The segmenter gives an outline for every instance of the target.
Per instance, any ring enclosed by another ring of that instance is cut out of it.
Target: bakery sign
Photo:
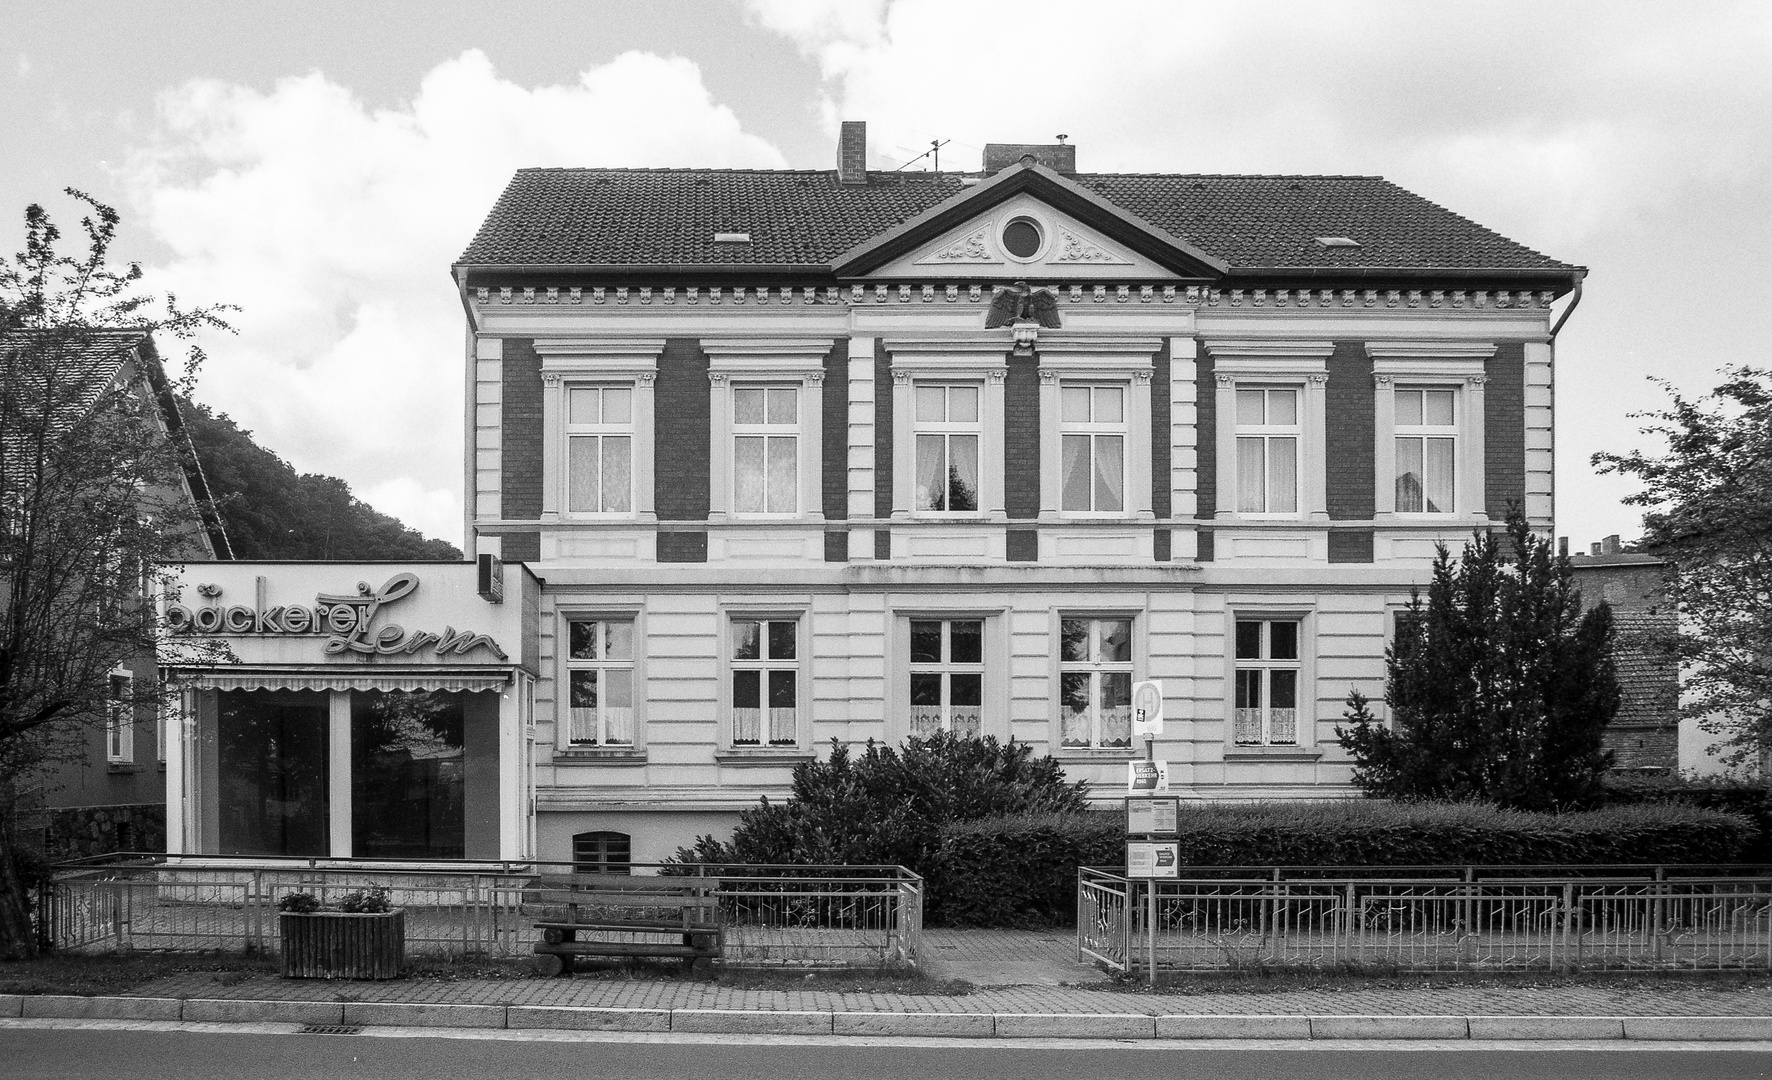
[[[179,603],[167,604],[165,615],[168,631],[174,634],[238,636],[323,636],[326,655],[391,656],[432,652],[438,657],[461,656],[483,647],[501,662],[508,656],[490,636],[447,626],[440,632],[412,630],[386,619],[385,610],[419,588],[418,576],[407,571],[393,576],[378,589],[372,589],[368,582],[358,582],[356,593],[319,594],[312,605],[265,605],[264,578],[258,578],[258,601],[254,606],[220,604],[221,590],[214,585],[198,585],[197,592],[213,602],[194,607]]]

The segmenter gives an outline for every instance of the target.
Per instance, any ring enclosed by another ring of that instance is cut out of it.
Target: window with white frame
[[[795,386],[739,385],[732,388],[733,488],[732,511],[743,514],[792,515],[799,511],[799,458],[800,388]]]
[[[790,618],[764,618],[736,617],[731,620],[731,742],[734,747],[793,747],[799,743],[799,620]]]
[[[1277,745],[1290,746],[1299,744],[1298,695],[1301,672],[1299,619],[1237,619],[1234,627],[1234,744],[1241,746]]]
[[[1067,617],[1062,619],[1059,665],[1061,746],[1072,748],[1125,748],[1131,746],[1131,689],[1133,680],[1132,621],[1128,618],[1091,618]]]
[[[1398,513],[1447,514],[1455,512],[1455,479],[1457,455],[1457,391],[1450,389],[1398,388],[1394,392],[1394,422],[1396,454],[1395,508]]]
[[[119,669],[110,673],[108,690],[106,736],[107,760],[116,764],[133,762],[134,695],[132,674]]]
[[[631,747],[634,743],[634,621],[621,618],[571,619],[567,624],[567,683],[570,745],[584,747]]]
[[[914,393],[915,453],[915,510],[927,512],[974,512],[979,509],[980,413],[981,386],[973,384],[918,383]]]
[[[627,514],[633,511],[634,390],[628,385],[575,385],[567,387],[567,512],[575,514]]]
[[[982,734],[984,662],[984,622],[978,619],[911,619],[910,624],[910,734],[926,738],[943,731],[974,739]]]
[[[1274,515],[1297,514],[1299,502],[1299,445],[1302,433],[1298,388],[1241,386],[1236,388],[1236,443],[1237,509],[1239,514]]]
[[[1100,385],[1066,382],[1060,388],[1060,459],[1061,477],[1060,504],[1062,511],[1108,513],[1125,510],[1126,385]]]

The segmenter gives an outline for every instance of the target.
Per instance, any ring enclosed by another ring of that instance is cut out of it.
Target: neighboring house
[[[474,549],[525,563],[539,580],[530,826],[538,855],[599,863],[658,860],[703,832],[728,833],[742,808],[787,793],[791,770],[837,741],[891,741],[940,730],[1028,742],[1111,802],[1143,747],[1131,736],[1131,687],[1143,679],[1164,684],[1166,725],[1154,748],[1176,790],[1200,798],[1287,798],[1350,794],[1350,767],[1333,734],[1351,687],[1379,697],[1393,620],[1442,542],[1455,546],[1518,504],[1540,532],[1552,527],[1554,302],[1578,287],[1585,271],[1526,248],[1378,177],[1082,174],[1074,146],[988,146],[983,175],[867,172],[864,125],[844,123],[837,170],[537,169],[519,171],[454,269],[467,316],[467,529]]]
[[[1664,561],[1652,555],[1624,551],[1616,534],[1592,545],[1589,553],[1577,553],[1569,560],[1586,609],[1605,601],[1612,609],[1615,629],[1614,656],[1620,692],[1620,707],[1604,736],[1603,746],[1614,754],[1616,770],[1669,774],[1687,764],[1682,759],[1682,725],[1679,715],[1679,663],[1670,648],[1678,618],[1665,592]]]
[[[162,719],[151,705],[134,703],[144,685],[157,679],[156,656],[147,653],[123,659],[109,676],[116,702],[104,725],[89,725],[83,733],[84,749],[75,759],[51,765],[37,775],[21,779],[21,833],[52,857],[77,857],[119,850],[162,850],[165,842],[166,744]],[[126,387],[154,404],[165,438],[185,441],[181,417],[151,336],[139,330],[96,332],[63,360],[57,377],[71,381],[78,392],[66,396],[89,409],[107,390]],[[207,528],[191,534],[185,558],[201,562],[230,557],[227,540],[219,521],[206,514]],[[204,507],[210,499],[201,470],[191,455],[178,495]],[[0,338],[0,350],[11,343]]]

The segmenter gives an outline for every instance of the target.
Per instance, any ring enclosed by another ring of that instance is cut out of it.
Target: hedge
[[[1699,777],[1619,775],[1607,778],[1604,789],[1608,803],[1613,805],[1670,804],[1734,812],[1747,818],[1755,826],[1755,832],[1741,856],[1744,862],[1772,863],[1772,792],[1763,781],[1749,781],[1726,776]]]
[[[1737,862],[1755,836],[1753,824],[1738,814],[1671,804],[1646,804],[1559,815],[1503,810],[1480,804],[1396,804],[1367,800],[1183,805],[1178,836],[1182,866],[1362,866],[1672,864]],[[996,926],[1067,925],[1074,920],[1076,867],[1123,865],[1125,833],[1119,812],[1009,816],[956,823],[945,828],[929,881],[929,919],[933,925]]]

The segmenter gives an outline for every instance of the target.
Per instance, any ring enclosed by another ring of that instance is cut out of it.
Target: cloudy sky
[[[1728,3],[1181,3],[906,0],[650,0],[646,3],[221,3],[108,0],[25,5],[0,6],[0,236],[16,251],[23,207],[34,200],[71,219],[63,187],[84,188],[125,213],[121,251],[182,298],[239,304],[237,336],[212,342],[199,393],[300,469],[344,476],[364,499],[433,535],[461,542],[461,313],[447,271],[514,168],[535,165],[830,167],[838,119],[868,120],[875,167],[894,167],[944,138],[943,168],[976,167],[984,142],[1044,142],[1067,133],[1085,171],[1380,174],[1556,258],[1591,267],[1585,298],[1558,340],[1558,530],[1579,546],[1612,532],[1634,535],[1639,512],[1618,502],[1629,487],[1591,472],[1589,454],[1639,442],[1634,412],[1665,401],[1650,375],[1699,393],[1727,363],[1772,363],[1772,3]]]

